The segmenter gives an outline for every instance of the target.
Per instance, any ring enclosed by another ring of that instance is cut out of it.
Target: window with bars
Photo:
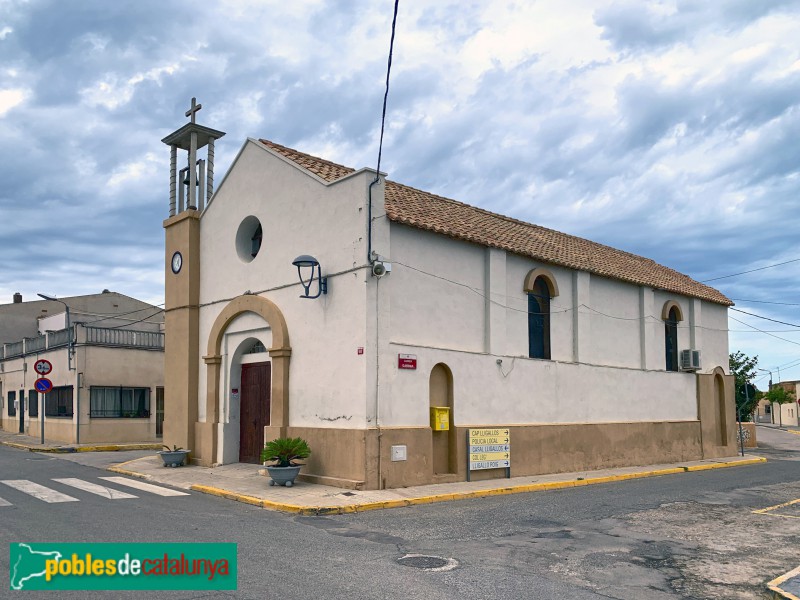
[[[7,413],[9,417],[16,416],[16,391],[9,391],[8,394]]]
[[[30,417],[38,417],[38,392],[32,388],[28,393],[28,409]]]
[[[150,389],[135,387],[115,387],[94,386],[90,387],[90,417],[95,418],[150,418]]]
[[[73,414],[73,386],[56,387],[46,394],[45,399],[45,416],[50,417],[57,417],[72,418]]]

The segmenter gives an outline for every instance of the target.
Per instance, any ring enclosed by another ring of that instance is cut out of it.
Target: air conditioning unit
[[[680,352],[680,368],[684,371],[696,371],[700,369],[700,351],[698,350],[687,349]]]

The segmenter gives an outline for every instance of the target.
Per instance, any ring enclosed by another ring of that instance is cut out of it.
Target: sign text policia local
[[[468,467],[470,471],[475,470],[504,468],[508,470],[506,475],[510,477],[510,462],[511,458],[510,441],[510,430],[506,428],[484,428],[480,429],[468,429],[468,450],[469,460]]]

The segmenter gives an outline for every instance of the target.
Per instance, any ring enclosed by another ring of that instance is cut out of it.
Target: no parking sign
[[[34,384],[34,388],[40,393],[47,393],[52,390],[53,386],[52,382],[48,379],[43,377],[36,380]]]

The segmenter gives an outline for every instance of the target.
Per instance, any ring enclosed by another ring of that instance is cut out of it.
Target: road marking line
[[[769,516],[782,518],[799,519],[800,519],[800,516],[786,515],[781,514],[777,513],[758,513],[763,515],[764,516]]]
[[[162,496],[185,496],[190,494],[162,487],[136,480],[124,478],[125,477],[100,477],[104,480],[149,492]]]
[[[2,498],[0,498],[0,506],[10,506],[13,504],[7,501]]]
[[[113,500],[120,499],[138,498],[135,495],[120,491],[97,484],[75,478],[53,478],[54,481],[100,496]]]
[[[780,587],[784,582],[800,574],[800,567],[798,567],[774,579],[767,584],[768,589],[769,589],[777,595],[778,593],[782,597],[791,600],[798,600],[797,596],[785,590]]]
[[[2,480],[1,483],[30,495],[38,499],[48,503],[75,502],[79,501],[78,499],[41,485],[27,480]]]
[[[791,501],[761,509],[755,510],[751,512],[758,514],[765,514],[771,511],[788,506],[798,503],[800,503],[800,499],[796,499]]]

